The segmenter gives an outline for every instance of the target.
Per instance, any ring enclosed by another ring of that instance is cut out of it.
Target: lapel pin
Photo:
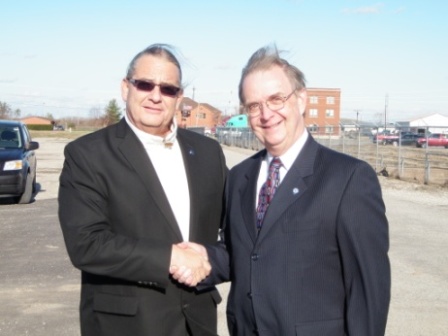
[[[189,155],[194,155],[195,153],[193,149],[190,149],[189,151]]]
[[[294,196],[295,195],[299,193],[299,188],[293,188],[292,193],[293,191]]]

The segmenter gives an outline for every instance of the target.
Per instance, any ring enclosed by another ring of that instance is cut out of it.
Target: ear
[[[180,105],[184,96],[183,93],[183,88],[179,93],[176,99],[177,99],[176,106],[176,110],[179,110],[180,109]]]
[[[124,102],[128,101],[127,100],[129,89],[129,82],[124,78],[121,83],[121,95]]]
[[[304,115],[306,109],[307,101],[307,92],[305,88],[304,87],[297,95],[297,99],[299,110],[302,115]]]

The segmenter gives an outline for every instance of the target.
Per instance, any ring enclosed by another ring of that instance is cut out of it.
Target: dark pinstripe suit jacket
[[[255,226],[255,203],[257,178],[261,162],[266,153],[261,151],[232,169],[228,178],[226,221],[223,244],[208,247],[213,269],[210,281],[217,283],[228,279],[232,281],[227,310],[228,324],[231,335],[265,335],[341,336],[345,335],[368,336],[384,335],[390,297],[390,267],[388,257],[388,226],[379,183],[376,174],[367,163],[320,146],[311,136],[281,184],[267,212],[262,229],[257,237]]]
[[[182,236],[161,184],[143,146],[123,119],[117,124],[71,142],[66,146],[64,167],[60,178],[59,217],[69,255],[74,265],[82,271],[82,286],[80,310],[82,335],[102,336],[127,335],[137,336],[186,335],[186,322],[193,335],[216,335],[216,305],[221,299],[216,289],[200,294],[193,290],[179,285],[170,279],[168,271],[171,253],[171,244],[182,241]],[[227,170],[221,147],[215,140],[179,128],[178,139],[183,155],[190,192],[190,240],[204,244],[215,242],[222,217],[224,183]],[[173,175],[180,167],[172,167]]]

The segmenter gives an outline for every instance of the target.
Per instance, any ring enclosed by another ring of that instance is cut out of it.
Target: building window
[[[312,125],[308,126],[308,129],[310,133],[317,133],[318,131],[318,126],[315,124],[310,124]]]
[[[333,97],[327,97],[326,99],[326,103],[329,105],[334,105],[335,103],[335,98]]]
[[[310,99],[310,104],[318,104],[318,97],[316,96],[310,96],[309,101]]]
[[[326,117],[329,118],[333,118],[334,116],[334,110],[332,109],[327,109],[326,112]]]
[[[318,110],[316,109],[309,109],[309,117],[312,118],[317,118],[318,116]]]
[[[334,130],[333,126],[326,126],[325,129],[325,133],[328,134],[333,134]]]
[[[206,113],[201,112],[200,111],[197,115],[199,119],[206,119]]]

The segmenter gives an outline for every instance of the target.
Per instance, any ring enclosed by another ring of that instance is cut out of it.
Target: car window
[[[20,131],[18,127],[0,127],[0,148],[20,148],[22,144],[21,136],[20,135]]]

